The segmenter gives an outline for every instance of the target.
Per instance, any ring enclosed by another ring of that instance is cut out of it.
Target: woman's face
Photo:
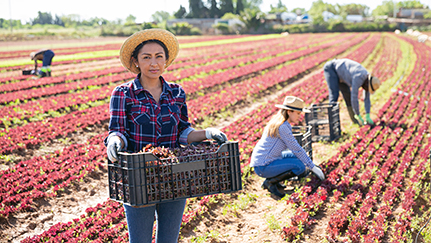
[[[138,65],[141,72],[141,78],[144,80],[158,80],[161,75],[165,70],[166,56],[163,47],[156,43],[147,43],[140,49],[134,64]]]
[[[299,123],[300,118],[301,114],[301,111],[288,110],[288,116],[289,114],[288,122],[291,123],[295,124]]]

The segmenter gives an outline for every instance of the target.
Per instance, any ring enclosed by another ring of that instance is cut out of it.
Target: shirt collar
[[[134,80],[133,83],[134,83],[133,87],[133,91],[136,95],[143,91],[144,91],[144,89],[140,82],[140,74],[141,76],[140,72]],[[172,89],[164,79],[161,75],[160,78],[159,78],[162,83],[162,94],[165,93],[169,92],[172,95],[173,92]]]

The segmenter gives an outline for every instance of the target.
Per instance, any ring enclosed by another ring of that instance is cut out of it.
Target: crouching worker
[[[326,179],[321,169],[313,163],[311,159],[297,141],[292,132],[292,128],[290,123],[297,123],[300,118],[301,112],[311,112],[304,108],[304,101],[298,97],[290,96],[286,96],[283,105],[276,105],[276,107],[281,108],[271,119],[265,127],[262,137],[256,145],[252,153],[250,166],[252,166],[257,175],[266,179],[263,183],[262,187],[278,197],[283,197],[286,195],[278,190],[284,187],[279,182],[298,176],[299,178],[307,176],[310,170],[321,180]]]
[[[35,64],[35,67],[32,73],[41,77],[50,77],[51,75],[51,66],[52,60],[55,55],[53,51],[49,49],[43,49],[38,51],[30,53],[31,60],[34,60]],[[42,66],[40,70],[37,69],[38,65],[37,60],[42,61]]]

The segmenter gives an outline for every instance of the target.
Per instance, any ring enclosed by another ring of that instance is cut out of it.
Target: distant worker
[[[339,91],[341,91],[346,104],[350,119],[356,124],[362,125],[367,124],[374,125],[374,123],[370,116],[370,107],[371,109],[370,94],[374,93],[380,86],[381,82],[377,77],[373,76],[359,63],[349,59],[334,59],[327,62],[324,66],[324,73],[329,92],[329,102],[337,102],[339,95]],[[360,114],[358,96],[360,86],[364,89],[364,105],[366,113],[366,119],[364,121]]]
[[[50,77],[51,75],[51,66],[52,60],[54,56],[55,55],[53,51],[49,49],[43,49],[38,51],[30,53],[31,60],[35,60],[35,67],[32,73],[37,75],[41,77]],[[37,65],[38,67],[37,61],[42,61],[42,66],[40,70],[38,72]]]

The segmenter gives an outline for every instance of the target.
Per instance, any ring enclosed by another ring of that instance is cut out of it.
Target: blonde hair
[[[280,109],[270,120],[266,126],[264,132],[266,131],[268,136],[276,138],[276,137],[280,137],[279,132],[279,127],[289,118],[288,111],[289,110],[284,109]]]

